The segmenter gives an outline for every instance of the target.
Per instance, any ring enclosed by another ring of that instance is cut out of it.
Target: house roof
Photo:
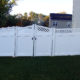
[[[72,15],[70,14],[62,14],[50,13],[50,19],[55,20],[72,20]]]

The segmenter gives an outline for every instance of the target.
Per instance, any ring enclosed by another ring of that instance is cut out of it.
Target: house
[[[60,28],[71,28],[72,26],[72,15],[70,14],[62,14],[50,13],[49,23],[49,27]]]

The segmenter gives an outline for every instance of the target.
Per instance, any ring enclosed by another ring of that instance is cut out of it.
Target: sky
[[[65,11],[66,12],[69,14],[72,14],[73,12],[73,0],[19,0],[18,2],[17,0],[17,5],[13,7],[11,13],[12,15],[20,13],[23,14],[26,12],[29,14],[30,10],[31,11],[38,13],[41,13],[47,15],[49,15],[51,13],[56,13]]]

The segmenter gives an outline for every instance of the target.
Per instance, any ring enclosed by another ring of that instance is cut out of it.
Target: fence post
[[[56,28],[54,28],[54,35],[53,39],[54,43],[54,55],[55,57],[55,52],[56,48],[55,50],[56,46]]]
[[[16,57],[16,47],[17,47],[16,43],[17,39],[16,40],[17,34],[16,36],[17,32],[16,27],[15,25],[15,29],[14,40],[14,57]]]
[[[34,23],[34,27],[33,31],[34,29],[33,34],[33,56],[35,56],[35,25]]]
[[[52,31],[52,39],[51,50],[51,56],[53,56],[53,37],[54,29],[52,28],[51,27]]]
[[[51,56],[56,56],[55,55],[55,49],[56,39],[56,32],[55,28],[52,28],[52,46],[51,44],[52,47],[51,52]],[[54,55],[53,55],[53,54],[54,54]]]

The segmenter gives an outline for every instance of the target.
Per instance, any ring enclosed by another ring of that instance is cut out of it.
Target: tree
[[[12,8],[16,3],[16,0],[0,0],[0,27],[3,26],[5,26],[7,18],[8,15]]]
[[[23,16],[23,19],[27,20],[28,18],[26,11]]]
[[[44,19],[44,26],[47,26],[48,28],[49,24],[49,16],[45,16]]]
[[[39,15],[38,13],[38,17],[39,21],[38,19],[39,22],[38,23],[39,25],[43,25],[44,23],[44,18],[46,16],[40,13]]]
[[[29,18],[29,20],[30,18],[33,23],[37,23],[38,19],[38,14],[36,13],[31,11],[29,14],[30,15]]]
[[[7,18],[7,21],[6,26],[16,26],[16,25],[18,21],[18,18],[17,20],[16,15],[12,16],[13,15],[9,15]]]
[[[64,10],[63,12],[59,12],[59,14],[67,14]]]
[[[22,21],[23,15],[21,14],[17,14],[16,17],[18,21],[17,22],[17,26],[22,26]]]
[[[22,26],[26,26],[31,25],[31,20],[30,22],[31,18],[30,21],[26,12],[25,12],[23,16],[22,17]]]

